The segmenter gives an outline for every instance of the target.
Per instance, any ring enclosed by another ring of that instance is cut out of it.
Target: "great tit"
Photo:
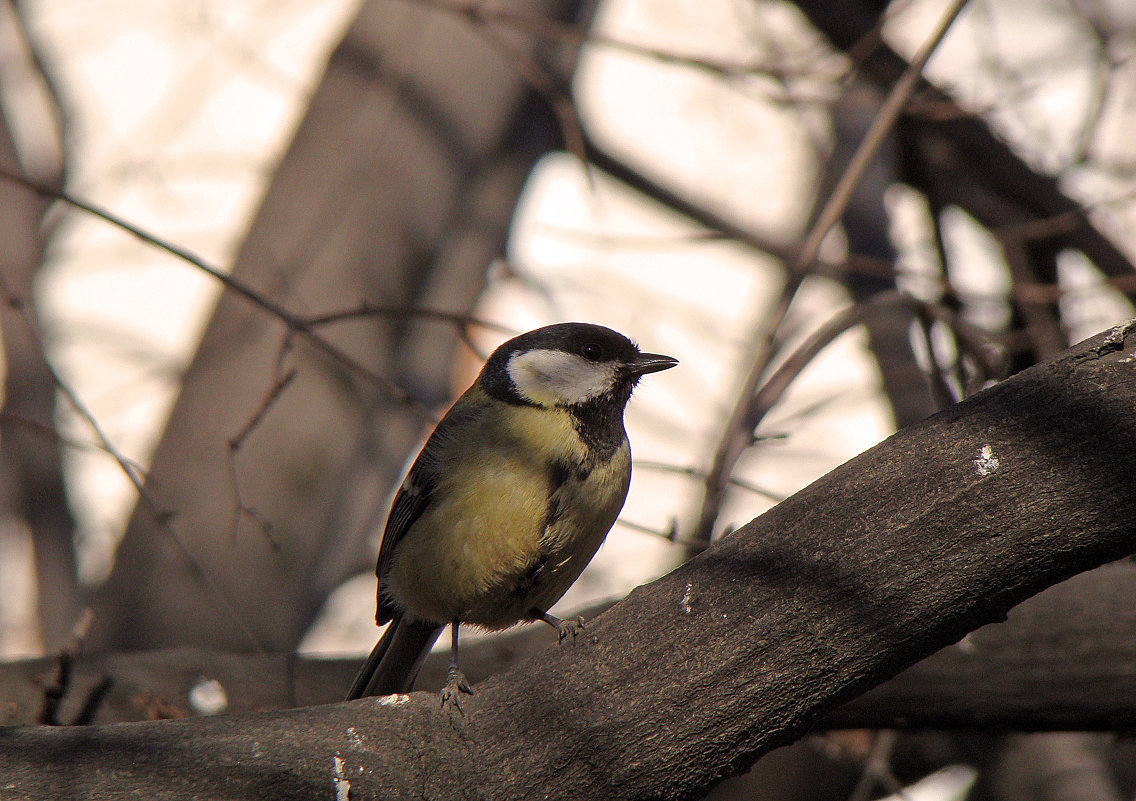
[[[566,592],[598,550],[624,504],[631,475],[630,449],[623,423],[623,411],[640,377],[676,366],[674,357],[641,352],[628,338],[610,328],[584,323],[565,323],[539,328],[508,340],[492,353],[474,384],[453,404],[429,437],[395,496],[385,527],[377,561],[377,624],[390,624],[358,673],[347,698],[408,692],[428,651],[446,624],[451,625],[451,663],[441,702],[458,706],[458,692],[472,692],[457,665],[458,628],[461,623],[499,630],[521,622],[541,620],[556,628],[562,640],[579,626],[553,617],[547,611]]]

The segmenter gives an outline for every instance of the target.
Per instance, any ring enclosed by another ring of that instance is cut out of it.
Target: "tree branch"
[[[1005,622],[983,627],[822,718],[816,728],[1053,730],[1058,731],[1125,730],[1136,720],[1136,612],[1130,601],[1136,594],[1136,563],[1123,560],[1071,578],[1016,606]],[[362,656],[323,658],[314,656],[219,653],[189,647],[156,651],[87,655],[72,659],[73,675],[61,706],[63,719],[76,719],[97,689],[107,686],[93,723],[141,721],[163,714],[194,714],[193,693],[206,680],[223,689],[231,714],[338,702],[357,670]],[[463,645],[463,671],[474,684],[555,646],[555,635],[542,626],[528,626]],[[56,659],[45,658],[0,664],[0,709],[6,710],[3,723],[28,725],[40,719],[45,701],[45,681],[56,669]],[[449,657],[447,650],[430,655],[416,686],[432,690],[445,683]],[[589,622],[612,605],[603,602],[581,612]]]
[[[66,729],[0,730],[0,772],[10,793],[23,798],[58,797],[61,786],[78,797],[308,798],[349,790],[351,799],[401,797],[692,798],[725,776],[741,772],[762,754],[801,735],[830,711],[1059,580],[1136,551],[1136,326],[1135,322],[1108,331],[898,434],[839,468],[660,580],[638,589],[594,622],[574,645],[548,650],[522,666],[481,683],[459,717],[444,713],[434,692],[262,714]]]

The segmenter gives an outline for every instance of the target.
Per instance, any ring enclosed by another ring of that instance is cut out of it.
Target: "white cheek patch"
[[[579,403],[603,394],[611,388],[616,378],[616,366],[612,363],[598,363],[590,362],[577,355],[555,350],[534,350],[515,354],[509,360],[507,370],[517,391],[527,400],[545,406]]]

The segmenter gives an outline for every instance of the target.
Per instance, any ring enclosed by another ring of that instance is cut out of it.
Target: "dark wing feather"
[[[384,592],[384,580],[396,547],[403,537],[429,504],[431,495],[437,482],[431,470],[425,467],[421,452],[395,497],[386,522],[376,565],[376,574],[378,578],[378,589],[376,619],[379,626],[390,620],[395,610]]]
[[[457,429],[481,413],[482,397],[475,387],[466,393],[464,405],[460,400],[440,421],[419,454],[395,497],[386,522],[376,565],[378,588],[376,619],[380,626],[390,620],[397,611],[384,591],[384,580],[398,544],[429,505],[438,483],[438,463],[440,451],[447,448]]]

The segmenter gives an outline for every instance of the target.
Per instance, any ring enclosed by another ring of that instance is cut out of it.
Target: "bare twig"
[[[59,431],[55,426],[3,409],[0,413],[0,419],[25,427],[71,450],[102,453],[111,455],[101,444],[68,436]],[[127,457],[131,470],[144,479],[146,473],[141,465]]]
[[[310,316],[303,318],[307,327],[314,328],[361,318],[398,316],[431,319],[450,324],[463,329],[470,326],[484,328],[510,336],[517,335],[517,331],[511,327],[478,318],[471,315],[430,309],[408,307],[404,305],[381,305],[363,302],[352,308]]]
[[[867,302],[846,308],[817,329],[779,365],[777,369],[766,378],[755,392],[747,406],[747,415],[741,424],[752,442],[755,437],[754,433],[765,417],[780,401],[791,384],[810,363],[830,344],[838,337],[855,326],[860,324],[871,311],[882,306],[906,306],[917,307],[926,305],[901,292],[897,290],[879,294]],[[697,532],[703,536],[694,538],[703,550],[711,541],[705,528]],[[737,482],[728,479],[727,486]],[[711,478],[711,473],[706,474],[707,481]]]
[[[1094,72],[1085,115],[1070,152],[1070,165],[1082,164],[1088,158],[1106,111],[1110,94],[1113,88],[1114,73],[1108,61],[1104,56],[1108,48],[1108,42],[1103,33],[1093,25],[1091,27],[1098,39],[1098,58]]]
[[[758,388],[776,352],[776,339],[804,277],[817,259],[822,242],[844,212],[858,183],[904,107],[918,86],[924,67],[968,1],[953,0],[932,36],[922,47],[888,95],[829,198],[826,202],[791,264],[788,277],[775,308],[767,319],[762,320],[751,338],[750,364],[737,401],[725,427],[709,471],[694,539],[709,541],[728,483],[728,478],[741,455],[753,441],[753,429],[747,425],[753,416],[753,405]]]
[[[789,66],[764,64],[753,61],[730,61],[699,55],[679,53],[617,38],[542,16],[494,7],[476,0],[408,0],[416,5],[426,6],[468,18],[472,21],[486,26],[496,24],[548,41],[575,47],[590,46],[601,46],[627,54],[653,60],[661,64],[689,67],[728,80],[757,76],[767,77],[784,86],[791,79],[807,77],[818,74],[817,58],[801,58],[800,63]],[[832,73],[823,77],[835,80],[840,78],[843,72],[834,58]]]
[[[746,430],[754,432],[771,409],[781,400],[789,386],[817,356],[824,349],[843,333],[862,322],[870,311],[881,306],[917,306],[921,304],[908,295],[897,290],[877,294],[868,302],[851,306],[838,314],[816,330],[764,380],[749,404],[749,415],[745,421]]]
[[[690,466],[682,466],[659,462],[636,460],[633,463],[635,470],[652,470],[683,475],[702,480],[706,479],[706,472]],[[761,496],[775,503],[782,501],[786,496],[732,475],[730,479],[730,485]]]
[[[677,519],[672,518],[670,524],[666,530],[662,530],[619,517],[615,523],[636,532],[647,534],[667,541],[674,544],[679,544],[689,548],[694,548],[698,545],[695,541],[680,535]]]
[[[141,474],[136,468],[136,464],[122,453],[109,438],[94,415],[70,385],[64,381],[49,361],[45,361],[46,368],[54,385],[70,406],[89,428],[98,441],[100,446],[116,463],[135,489],[141,502],[152,515],[159,529],[166,534],[185,560],[191,571],[214,595],[255,648],[263,649],[259,639],[243,618],[224,589],[205,572],[171,525],[175,512],[161,509],[157,502],[144,486]],[[4,276],[0,272],[0,291],[3,295],[3,301],[9,304],[19,314],[29,334],[37,340],[42,351],[42,339],[35,321],[25,300],[15,295],[10,289]]]
[[[292,383],[297,376],[297,370],[293,368],[283,372],[283,352],[287,349],[282,347],[282,353],[277,362],[276,377],[273,385],[266,394],[261,404],[237,434],[228,439],[228,460],[234,496],[234,506],[232,528],[232,539],[236,542],[241,517],[246,516],[254,520],[273,550],[280,552],[281,548],[278,542],[272,535],[271,523],[263,519],[254,507],[245,502],[242,491],[236,462],[237,456],[245,441]]]
[[[1068,345],[1053,303],[1021,297],[1015,304],[1021,316],[1025,334],[1029,339],[1037,360],[1042,361],[1052,358]],[[1003,255],[1010,272],[1013,283],[1035,284],[1040,283],[1030,255],[1023,241],[1003,235],[1000,240]]]
[[[408,392],[393,382],[369,369],[312,330],[306,319],[260,293],[239,279],[210,264],[192,252],[150,233],[108,210],[79,199],[60,189],[38,183],[5,169],[0,169],[0,178],[10,181],[42,196],[60,201],[110,224],[198,269],[221,283],[223,287],[279,320],[288,331],[299,335],[337,363],[427,419],[432,416]]]

